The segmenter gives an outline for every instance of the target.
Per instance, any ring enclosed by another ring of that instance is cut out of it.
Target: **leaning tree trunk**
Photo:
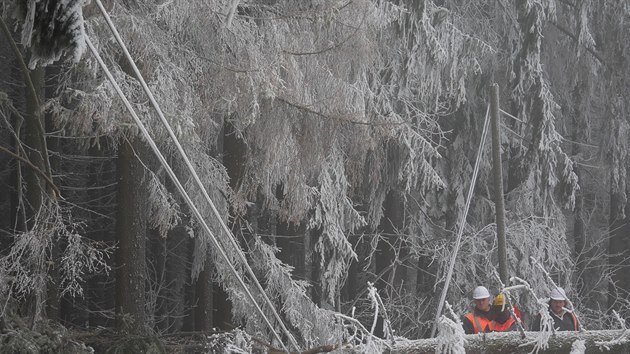
[[[605,331],[565,332],[558,332],[548,340],[548,349],[537,351],[541,354],[561,354],[570,353],[575,342],[582,339],[586,348],[585,353],[630,353],[629,331],[620,331],[607,330]],[[534,348],[534,342],[539,334],[538,332],[526,332],[526,338],[522,339],[519,332],[504,332],[502,333],[492,333],[485,335],[478,334],[465,336],[465,350],[467,354],[483,353],[488,354],[513,353],[531,353]],[[391,350],[385,352],[392,354],[429,354],[437,353],[438,338],[433,338],[396,343]]]
[[[118,328],[134,334],[144,334],[145,312],[145,292],[146,262],[145,258],[146,246],[146,226],[147,222],[146,207],[146,193],[142,183],[143,171],[143,166],[134,153],[134,147],[140,157],[143,149],[137,144],[131,145],[126,139],[120,146],[117,160],[118,182],[118,189],[117,198],[118,205],[116,218],[117,222],[116,226],[118,246],[116,253],[117,266],[116,277],[116,311]]]

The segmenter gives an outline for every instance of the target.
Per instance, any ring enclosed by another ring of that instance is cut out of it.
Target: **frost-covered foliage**
[[[320,255],[323,285],[323,292],[330,303],[335,303],[334,297],[342,285],[350,264],[357,257],[352,246],[344,234],[348,232],[353,232],[365,224],[364,218],[355,210],[351,201],[348,197],[348,182],[344,173],[343,161],[339,158],[340,154],[333,148],[328,159],[328,165],[321,175],[319,181],[320,189],[314,197],[316,205],[313,217],[310,222],[311,227],[316,228],[321,227],[322,234],[314,248]]]
[[[508,272],[511,276],[520,277],[530,282],[532,288],[542,293],[546,293],[551,287],[544,273],[533,259],[544,264],[549,269],[560,276],[563,284],[570,284],[573,263],[564,233],[558,233],[551,227],[547,226],[544,221],[533,217],[527,219],[519,220],[507,225],[506,229]],[[459,256],[471,262],[456,262],[455,271],[454,287],[469,290],[472,278],[474,284],[484,284],[497,293],[501,288],[497,278],[492,276],[499,270],[495,259],[486,255],[496,254],[496,232],[494,227],[487,227],[464,239]],[[512,296],[513,300],[518,304],[520,309],[529,312],[536,312],[539,307],[535,300],[519,292],[515,292]],[[452,298],[456,303],[459,310],[468,307],[468,297],[466,293],[456,293]]]
[[[304,8],[290,1],[241,3],[234,11],[232,1],[171,1],[158,5],[141,1],[133,10],[116,3],[112,11],[118,28],[162,108],[204,181],[210,185],[214,201],[223,201],[219,208],[225,216],[229,209],[242,216],[251,202],[260,202],[265,210],[285,221],[298,224],[308,218],[308,228],[322,232],[316,248],[321,260],[321,283],[329,302],[334,302],[355,253],[346,236],[367,224],[374,228],[381,221],[383,200],[391,188],[401,184],[405,190],[442,188],[446,184],[433,167],[440,156],[437,150],[443,137],[437,118],[451,113],[466,102],[468,79],[481,71],[477,55],[494,52],[488,44],[465,33],[465,20],[453,15],[436,22],[433,17],[448,15],[448,10],[434,6],[396,5],[389,2],[358,1],[345,4],[325,0]],[[81,135],[104,134],[113,139],[138,135],[109,85],[89,57],[62,80],[61,96],[48,106],[63,133]],[[101,18],[92,18],[86,29],[158,144],[170,155],[174,150],[149,109],[137,83],[120,59],[120,50],[108,36]],[[268,285],[270,295],[282,288],[296,288],[295,295],[288,296],[282,309],[289,319],[300,313],[300,335],[309,343],[325,339],[301,326],[321,326],[318,311],[302,299],[303,285],[290,279],[290,272],[279,265],[272,272],[258,265]],[[234,193],[230,190],[224,168],[211,156],[225,119],[235,128],[235,137],[245,145],[242,168]],[[214,254],[218,274],[234,303],[234,315],[256,328],[257,321],[237,287],[226,274],[224,261]],[[155,224],[163,233],[176,222],[176,210],[168,196],[153,177]],[[206,236],[197,231],[193,277],[199,274],[209,250]],[[233,8],[230,22],[219,15],[207,16],[214,10]],[[279,264],[273,252],[264,252],[262,259],[271,264]],[[211,223],[219,238],[229,237]],[[195,192],[197,204],[208,207]],[[228,256],[240,267],[232,250]],[[209,221],[215,217],[202,211]],[[283,196],[276,195],[280,185]]]
[[[554,325],[554,321],[550,314],[548,310],[548,299],[543,298],[539,302],[540,309],[537,314],[541,316],[540,323],[540,331],[537,336],[535,341],[534,348],[534,352],[543,351],[549,348],[549,340],[555,332]]]
[[[586,345],[584,340],[576,340],[572,345],[570,354],[584,354],[586,351]]]
[[[441,316],[438,326],[438,333],[437,338],[436,353],[441,354],[441,353],[450,354],[464,354],[466,341],[465,334],[460,318],[453,312],[451,305],[446,302],[446,309],[453,318],[452,320],[444,315]]]
[[[245,354],[252,353],[252,338],[248,333],[238,329],[237,329],[228,333],[218,334],[213,334],[208,336],[206,346],[207,353],[211,354],[218,353],[224,353]]]
[[[0,258],[0,296],[7,301],[11,299],[21,300],[30,295],[34,295],[36,299],[35,321],[41,318],[44,304],[45,292],[49,283],[49,273],[56,261],[59,262],[59,271],[60,275],[58,287],[60,293],[75,296],[83,296],[82,284],[85,280],[86,275],[108,272],[110,268],[107,262],[111,250],[103,245],[88,240],[80,235],[81,225],[73,222],[70,214],[56,203],[50,201],[39,212],[32,221],[33,227],[28,231],[14,235],[14,242],[6,255]],[[53,257],[53,250],[56,246],[60,248],[59,260]]]
[[[518,3],[516,15],[518,19],[520,40],[514,54],[512,70],[511,97],[515,108],[514,112],[524,123],[514,124],[520,136],[532,136],[527,149],[522,147],[523,141],[516,141],[513,145],[516,149],[523,150],[522,172],[518,193],[532,198],[532,203],[518,209],[521,213],[546,217],[558,213],[554,209],[562,205],[572,209],[575,201],[575,192],[579,189],[577,177],[573,170],[573,162],[561,148],[562,137],[556,129],[556,124],[559,107],[550,89],[543,66],[542,51],[543,32],[548,21],[555,21],[556,17],[555,1],[527,1]],[[563,194],[559,204],[554,199],[557,187],[563,187]],[[508,205],[510,209],[517,210],[516,206]]]
[[[351,263],[361,260],[348,235],[368,230],[369,245],[379,244],[377,229],[383,218],[383,203],[390,190],[401,191],[406,214],[399,242],[417,264],[423,258],[439,280],[444,277],[454,223],[462,209],[486,106],[484,87],[495,76],[505,89],[501,105],[524,122],[506,124],[517,134],[502,136],[508,162],[508,256],[511,274],[530,280],[536,290],[548,287],[530,261],[532,257],[543,262],[567,284],[573,265],[566,235],[568,229],[562,207],[573,208],[578,190],[575,160],[563,150],[566,96],[556,91],[555,73],[544,49],[548,23],[565,21],[566,12],[559,12],[554,1],[498,2],[492,6],[480,1],[396,1],[291,1],[175,0],[163,2],[137,1],[132,9],[117,1],[111,9],[113,19],[150,86],[225,221],[245,218],[253,203],[262,208],[261,214],[321,234],[314,248],[319,257],[320,279],[324,300],[335,304]],[[93,136],[105,136],[113,142],[140,136],[91,56],[62,75],[58,97],[47,104],[60,135],[83,136],[86,147],[101,142]],[[330,312],[318,308],[307,296],[307,284],[292,278],[292,268],[277,259],[277,250],[251,231],[241,240],[269,295],[305,346],[341,340],[343,331]],[[452,302],[461,310],[471,284],[489,284],[496,265],[491,255],[495,253],[494,206],[490,199],[490,160],[482,161],[481,172],[459,259]],[[90,18],[87,31],[150,132],[176,168],[220,243],[229,242],[174,150],[101,18]],[[207,237],[192,220],[188,230],[194,230],[195,246],[191,277],[196,278],[211,258],[218,278],[234,305],[233,315],[251,333],[269,334],[239,286]],[[177,197],[170,196],[161,171],[149,172],[151,226],[164,235],[182,219]],[[625,193],[625,105],[620,95],[616,101],[611,154],[616,192]],[[592,48],[597,37],[588,26],[593,10],[588,1],[576,1],[570,23],[576,27],[578,56],[586,61],[583,48]],[[425,283],[424,294],[402,294],[390,304],[419,306],[418,297],[432,298]],[[226,126],[243,151],[221,151]],[[240,274],[245,273],[235,250],[228,247],[228,257]],[[237,168],[228,171],[227,165],[236,161]],[[399,299],[414,299],[405,305]]]
[[[317,307],[306,294],[309,283],[292,279],[292,268],[281,262],[276,257],[274,248],[257,238],[252,249],[252,266],[258,274],[264,274],[267,281],[265,289],[268,295],[281,311],[288,324],[297,330],[299,340],[308,348],[327,343],[341,343],[344,334],[342,324],[334,318],[334,312]],[[241,318],[248,325],[248,329],[254,331],[249,333],[267,331],[260,320],[254,321],[250,316]],[[247,316],[253,312],[248,303],[241,301],[236,305],[243,308],[234,312],[236,317]]]
[[[163,184],[157,178],[157,176],[151,173],[148,179],[148,197],[150,209],[148,223],[159,232],[160,236],[166,237],[167,232],[173,228],[181,222],[180,212],[180,208],[173,196],[168,192]]]
[[[85,51],[86,46],[83,13],[82,9],[90,0],[28,0],[15,2],[15,14],[21,22],[21,42],[26,47],[30,47],[33,54],[30,59],[29,67],[33,68],[38,65],[45,66],[57,61],[67,52],[71,53],[73,62],[78,62]]]
[[[86,275],[100,274],[109,272],[110,268],[107,263],[107,259],[112,252],[112,249],[102,244],[91,242],[75,232],[71,233],[67,230],[59,236],[66,238],[67,244],[61,256],[61,276],[60,285],[61,295],[68,294],[74,297],[84,295],[82,285],[85,280]]]
[[[5,329],[0,335],[0,340],[2,343],[2,348],[0,348],[0,352],[5,353],[32,353],[51,352],[71,354],[94,354],[93,348],[77,341],[71,337],[66,329],[60,326],[52,326],[39,331],[32,330],[23,326],[16,326],[10,322],[9,330]]]

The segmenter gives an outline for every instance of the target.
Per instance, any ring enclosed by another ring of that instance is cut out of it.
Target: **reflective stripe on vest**
[[[479,333],[481,328],[485,333],[487,328],[489,330],[486,332],[493,332],[495,329],[495,321],[493,321],[483,317],[476,316],[472,313],[467,313],[466,317],[473,325],[473,334]]]

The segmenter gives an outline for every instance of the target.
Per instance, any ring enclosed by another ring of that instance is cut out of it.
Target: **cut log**
[[[573,343],[579,340],[583,340],[586,347],[585,353],[630,353],[630,330],[603,330],[601,331],[566,332],[558,332],[549,339],[547,349],[537,352],[548,354],[570,353]],[[519,332],[505,332],[499,333],[465,335],[466,342],[465,347],[467,354],[478,353],[531,353],[540,332],[525,332],[526,338],[522,338]],[[436,353],[437,338],[403,341],[397,341],[389,352],[391,354],[407,354]]]

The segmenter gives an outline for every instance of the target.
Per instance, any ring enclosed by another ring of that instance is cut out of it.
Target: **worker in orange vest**
[[[495,330],[496,322],[492,319],[490,298],[490,294],[487,288],[483,286],[477,286],[473,291],[472,295],[473,305],[473,310],[462,317],[462,324],[465,334],[471,334],[491,332]]]
[[[491,318],[495,319],[496,325],[495,323],[494,331],[500,332],[507,331],[512,331],[517,329],[518,324],[516,320],[512,315],[505,301],[505,297],[503,293],[500,293],[495,296],[491,309]],[[520,319],[520,311],[517,306],[513,306],[514,312],[516,316]]]

